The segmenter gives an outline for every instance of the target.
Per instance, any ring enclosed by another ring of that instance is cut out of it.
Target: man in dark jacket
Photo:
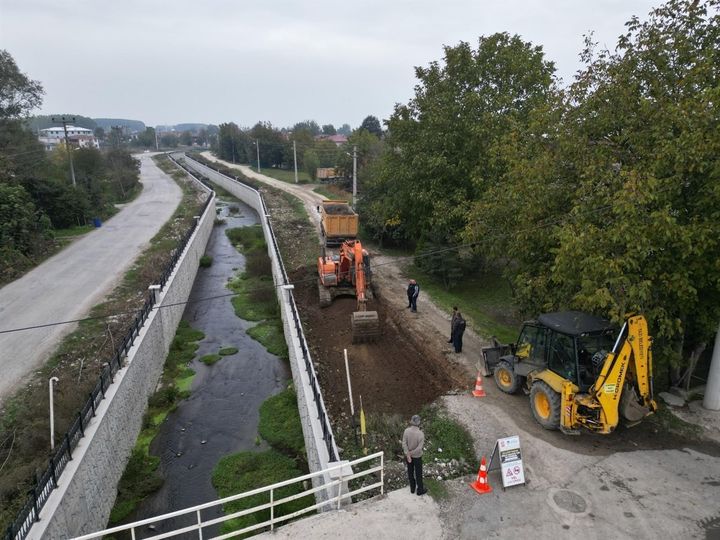
[[[458,314],[459,314],[457,306],[453,306],[453,312],[451,318],[451,324],[450,328],[451,330],[450,335],[450,339],[446,342],[450,343],[453,343],[454,332],[455,326],[455,322]]]
[[[452,332],[452,336],[453,346],[456,353],[462,352],[462,339],[466,326],[466,322],[459,311],[457,311],[454,317]]]
[[[419,293],[419,286],[414,279],[411,279],[408,286],[407,290],[408,302],[409,303],[408,308],[410,308],[412,313],[417,311],[417,300]]]

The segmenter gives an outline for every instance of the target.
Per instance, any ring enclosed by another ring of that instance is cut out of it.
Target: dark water
[[[139,520],[218,499],[217,494],[211,482],[212,470],[223,456],[240,451],[265,449],[255,444],[259,415],[259,408],[263,401],[285,388],[290,376],[288,366],[245,333],[246,329],[256,324],[239,319],[235,314],[229,297],[196,303],[192,300],[230,293],[225,283],[244,267],[244,257],[236,251],[225,234],[225,229],[258,224],[257,214],[248,206],[235,202],[230,205],[241,208],[238,214],[229,213],[229,207],[219,202],[220,214],[226,221],[225,225],[215,226],[205,252],[214,258],[210,268],[200,268],[190,296],[190,303],[182,316],[193,327],[205,333],[205,338],[200,344],[196,357],[218,352],[221,347],[237,347],[240,352],[223,358],[212,366],[207,366],[196,359],[190,364],[197,374],[192,385],[190,397],[182,402],[163,424],[150,449],[152,454],[162,457],[159,471],[165,481],[160,490],[142,502],[132,519]],[[193,520],[183,519],[158,523],[155,530],[139,531],[141,537],[189,524]],[[222,515],[220,507],[203,511],[204,520]],[[178,537],[198,538],[196,533]],[[212,531],[205,529],[205,536]]]

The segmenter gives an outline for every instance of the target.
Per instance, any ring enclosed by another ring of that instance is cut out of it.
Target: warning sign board
[[[501,473],[504,488],[525,483],[524,472],[521,454],[519,436],[512,436],[497,440],[491,459],[497,454],[499,456]]]

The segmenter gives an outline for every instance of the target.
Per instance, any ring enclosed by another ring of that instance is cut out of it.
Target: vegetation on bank
[[[221,498],[269,485],[306,474],[307,470],[304,442],[294,389],[291,387],[265,401],[261,407],[258,431],[261,437],[270,445],[270,449],[258,452],[243,452],[223,457],[214,469],[212,481]],[[221,528],[222,534],[268,520],[270,516],[269,510],[264,510],[225,522]],[[269,492],[239,500],[224,506],[224,513],[229,514],[269,502]],[[274,513],[275,517],[286,515],[316,503],[313,496],[308,496],[275,507]],[[274,494],[274,500],[297,494],[304,490],[303,484],[296,484],[277,490]]]
[[[233,244],[246,258],[245,270],[229,282],[228,286],[235,294],[232,299],[233,306],[238,317],[250,321],[258,321],[257,325],[248,330],[248,334],[266,347],[269,352],[287,360],[288,354],[272,273],[271,265],[261,226],[256,226],[227,229],[226,234]]]
[[[156,470],[161,458],[150,454],[149,447],[159,430],[160,426],[170,412],[176,408],[180,400],[185,399],[188,395],[194,372],[189,366],[199,346],[198,342],[206,336],[200,331],[192,328],[187,321],[182,320],[179,325],[167,356],[158,390],[148,399],[148,406],[143,419],[143,427],[118,486],[118,494],[109,519],[110,525],[116,525],[132,513],[141,501],[161,487],[163,480]]]

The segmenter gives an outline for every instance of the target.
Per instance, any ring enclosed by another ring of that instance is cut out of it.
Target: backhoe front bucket
[[[353,313],[351,318],[352,330],[352,342],[356,343],[373,342],[378,340],[381,334],[379,319],[377,311],[358,311]]]

